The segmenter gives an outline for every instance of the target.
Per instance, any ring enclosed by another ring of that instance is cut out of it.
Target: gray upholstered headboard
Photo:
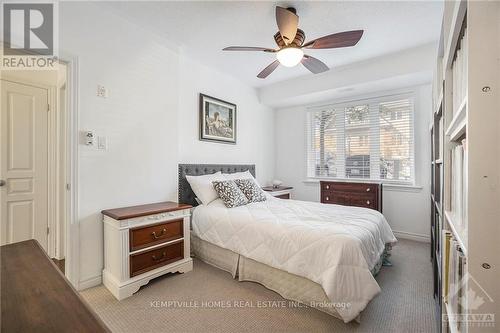
[[[186,178],[186,175],[193,175],[195,176],[215,173],[219,171],[223,173],[230,173],[241,172],[249,170],[251,174],[255,177],[255,165],[241,165],[219,164],[179,164],[178,169],[178,199],[179,203],[189,204],[196,207],[198,204],[195,199],[195,195],[190,186]]]

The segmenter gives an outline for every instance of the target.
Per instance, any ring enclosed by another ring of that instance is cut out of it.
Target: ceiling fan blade
[[[281,35],[286,45],[290,44],[294,39],[297,32],[298,26],[298,21],[299,17],[291,11],[285,8],[277,6],[276,9],[276,21]]]
[[[304,48],[317,49],[338,48],[352,46],[356,45],[361,38],[363,34],[363,30],[356,30],[352,31],[348,31],[337,33],[322,37],[306,43],[303,46]]]
[[[310,71],[315,74],[321,73],[329,70],[328,66],[321,61],[313,57],[306,55],[305,54],[301,61],[302,64]]]
[[[278,67],[280,61],[276,60],[273,62],[261,71],[257,76],[259,78],[263,79],[267,77],[269,75]]]
[[[276,50],[268,48],[258,47],[252,47],[234,46],[230,46],[232,47],[227,47],[222,50],[225,51],[257,51],[272,52],[276,52]]]

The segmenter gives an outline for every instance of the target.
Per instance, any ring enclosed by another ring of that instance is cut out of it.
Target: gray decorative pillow
[[[240,206],[248,204],[248,201],[246,197],[233,180],[226,180],[224,181],[213,181],[212,183],[215,190],[219,196],[222,200],[226,207],[231,208]]]
[[[263,191],[256,182],[252,179],[236,179],[234,181],[239,188],[243,193],[245,195],[249,202],[258,202],[265,201],[266,197]]]

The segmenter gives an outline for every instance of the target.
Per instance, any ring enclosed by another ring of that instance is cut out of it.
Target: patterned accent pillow
[[[265,201],[266,197],[263,191],[256,183],[253,179],[236,179],[234,181],[239,188],[247,198],[249,202],[258,202]]]
[[[248,204],[248,201],[246,197],[233,180],[225,180],[223,181],[213,181],[212,183],[215,190],[219,196],[222,200],[226,207],[231,208],[240,206]]]

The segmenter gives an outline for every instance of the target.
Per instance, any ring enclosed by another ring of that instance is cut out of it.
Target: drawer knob
[[[366,190],[367,192],[371,192],[369,191],[372,189],[368,188]]]
[[[368,199],[366,202],[369,206],[370,202]]]
[[[331,200],[330,199],[328,196],[324,199],[327,201]]]
[[[152,255],[152,260],[155,261],[162,261],[167,255],[165,250],[162,254],[162,256],[158,258],[154,255]]]
[[[163,228],[162,233],[161,231],[160,235],[157,235],[155,231],[151,233],[153,234],[150,235],[152,235],[154,239],[158,239],[162,237],[166,234],[167,231],[166,228]]]
[[[326,189],[329,189],[331,187],[328,185],[326,185]]]

